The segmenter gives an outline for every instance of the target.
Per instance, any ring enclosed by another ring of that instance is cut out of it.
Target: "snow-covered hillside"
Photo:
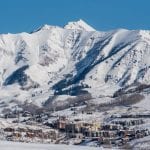
[[[46,25],[30,33],[8,34],[4,34],[0,35],[0,106],[6,108],[15,106],[16,103],[32,102],[35,104],[40,105],[48,101],[50,96],[56,95],[70,95],[75,96],[84,93],[90,93],[92,97],[111,96],[120,89],[124,89],[126,90],[132,86],[135,87],[142,85],[150,85],[150,31],[136,30],[129,30],[121,29],[105,32],[97,31],[81,20],[75,22],[71,22],[64,26],[64,28],[56,26],[52,26]]]
[[[89,147],[81,146],[73,146],[69,145],[71,146],[61,145],[45,144],[32,144],[22,143],[12,142],[8,142],[0,141],[0,144],[1,150],[61,150],[59,149],[64,150],[103,150],[105,149],[100,147],[98,148]]]

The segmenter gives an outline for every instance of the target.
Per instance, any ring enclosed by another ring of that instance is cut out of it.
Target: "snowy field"
[[[32,144],[24,143],[10,142],[0,141],[0,150],[102,150],[104,149],[99,147],[97,148],[82,146],[74,146],[68,145],[70,146],[65,145],[61,145],[47,144]]]

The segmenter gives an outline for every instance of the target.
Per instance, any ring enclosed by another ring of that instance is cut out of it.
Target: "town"
[[[44,112],[40,114],[36,114],[34,115],[27,111],[16,113],[16,111],[12,113],[1,115],[1,119],[9,122],[4,125],[0,124],[0,139],[9,141],[28,142],[32,142],[62,144],[85,145],[90,145],[98,147],[98,146],[111,147],[119,146],[120,147],[127,147],[129,142],[138,139],[145,137],[150,136],[150,130],[144,126],[145,122],[145,119],[149,118],[150,114],[138,114],[134,115],[128,114],[116,115],[112,115],[104,121],[102,123],[98,120],[87,120],[78,116],[78,112],[74,111],[74,109],[71,109],[73,117],[63,115],[59,115],[49,112]],[[87,116],[94,116],[93,112],[83,112],[79,115],[83,114]]]

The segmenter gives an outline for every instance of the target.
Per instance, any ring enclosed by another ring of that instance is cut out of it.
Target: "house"
[[[14,128],[8,127],[6,128],[4,128],[4,132],[14,132],[16,130]]]
[[[28,111],[24,111],[26,112],[23,112],[22,116],[25,117],[31,117],[33,115]]]
[[[66,124],[68,123],[68,119],[64,116],[60,117],[59,118],[56,122],[56,128],[60,130],[61,131],[65,131],[66,129]]]
[[[67,122],[65,129],[67,137],[74,138],[72,137],[76,137],[76,134],[81,133],[82,133],[82,131],[83,123],[79,122],[78,123],[74,122],[69,122],[68,124]]]
[[[101,126],[101,130],[119,130],[123,128],[121,125],[117,124],[104,124],[102,125]]]

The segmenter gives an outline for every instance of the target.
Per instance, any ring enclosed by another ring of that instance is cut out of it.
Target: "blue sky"
[[[20,32],[24,31],[29,32],[35,29],[44,24],[57,25],[62,26],[68,22],[68,21],[72,21],[80,19],[84,20],[89,24],[98,30],[109,30],[118,28],[137,29],[150,29],[150,0],[0,0],[0,33],[6,33],[10,32],[13,33]]]

